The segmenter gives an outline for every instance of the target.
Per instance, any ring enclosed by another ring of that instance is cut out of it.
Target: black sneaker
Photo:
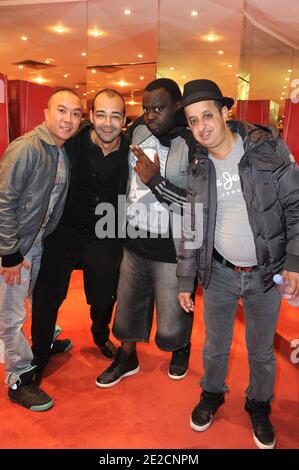
[[[246,397],[245,410],[249,413],[253,426],[253,435],[254,441],[256,445],[259,449],[274,449],[276,443],[276,439],[274,430],[269,417],[271,410],[271,406],[269,401],[265,402],[262,401],[250,400]]]
[[[172,353],[172,358],[169,366],[168,375],[171,379],[178,380],[182,379],[186,376],[188,369],[190,353],[191,343],[188,344],[188,345]]]
[[[200,401],[194,409],[191,416],[190,420],[190,424],[191,428],[197,431],[205,431],[211,425],[213,417],[217,410],[225,401],[224,397],[224,393],[215,393],[204,391],[201,393],[201,397]]]
[[[97,377],[96,382],[97,387],[105,388],[112,387],[118,383],[125,377],[133,375],[139,372],[139,365],[138,358],[136,352],[129,354],[121,348],[119,347],[117,351],[117,354],[115,359],[112,363],[101,375]]]
[[[52,344],[51,347],[50,351],[50,355],[58,354],[68,352],[72,347],[72,341],[69,339],[65,339],[61,340],[55,339]]]
[[[32,367],[28,370],[20,374],[18,383],[17,383],[8,389],[8,395],[11,400],[16,403],[32,411],[45,411],[49,409],[53,406],[53,402],[52,398],[39,388],[33,381],[33,377],[37,367]]]
[[[115,345],[113,344],[111,340],[108,339],[103,345],[100,345],[95,339],[94,342],[99,348],[104,356],[110,359],[113,358],[115,358],[117,353],[117,349]]]

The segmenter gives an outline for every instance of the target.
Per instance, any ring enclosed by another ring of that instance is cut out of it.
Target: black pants
[[[118,270],[121,259],[121,246],[119,241],[106,239],[100,240],[94,236],[90,236],[73,229],[69,228],[56,231],[45,239],[40,269],[33,293],[32,316],[32,348],[35,362],[41,370],[47,365],[59,307],[66,297],[72,271],[79,266],[83,269],[84,279],[84,287],[87,303],[91,305],[90,314],[92,322],[91,331],[95,342],[99,345],[103,345],[109,337],[109,325],[115,300],[118,276]]]

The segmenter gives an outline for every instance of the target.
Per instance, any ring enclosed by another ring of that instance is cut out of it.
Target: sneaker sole
[[[182,379],[186,376],[188,371],[187,370],[184,374],[180,375],[172,375],[168,370],[168,377],[172,379],[173,380],[180,380]]]
[[[268,444],[263,444],[255,435],[253,432],[253,438],[256,445],[259,449],[274,449],[276,444],[276,437],[273,442],[273,443],[266,445]]]
[[[38,412],[46,411],[49,409],[53,407],[54,402],[51,398],[51,401],[43,405],[38,405],[29,407],[29,408],[23,405],[16,400],[11,397],[9,397],[10,400],[15,403],[25,408],[31,410],[29,411]]]
[[[212,422],[212,418],[213,419],[211,416],[211,420],[206,424],[202,426],[196,425],[192,420],[192,415],[190,418],[190,427],[194,430],[200,432],[202,432],[209,428]]]
[[[102,388],[108,388],[113,386],[117,384],[124,378],[135,374],[139,372],[139,365],[137,368],[128,372],[124,374],[118,379],[113,382],[106,384],[101,383],[96,380],[96,386]]]

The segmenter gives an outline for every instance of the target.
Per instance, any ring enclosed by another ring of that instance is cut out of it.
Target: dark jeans
[[[72,271],[79,267],[83,269],[84,279],[84,286],[87,302],[91,305],[90,312],[92,323],[91,331],[95,342],[99,345],[103,345],[109,337],[110,330],[109,325],[115,300],[117,281],[117,271],[120,255],[119,244],[117,240],[100,240],[95,237],[86,235],[72,229],[58,231],[46,238],[40,269],[33,293],[32,314],[32,349],[34,356],[34,361],[41,369],[45,367],[49,359],[49,354],[59,307],[66,297]]]
[[[187,314],[180,306],[178,302],[178,283],[176,275],[176,263],[169,263],[154,261],[144,258],[124,248],[123,260],[121,264],[119,284],[117,294],[118,301],[113,330],[114,336],[123,342],[148,342],[152,326],[154,307],[156,303],[157,330],[155,337],[156,344],[161,350],[170,351],[175,351],[187,345],[190,341],[193,323],[193,314]]]
[[[251,272],[237,272],[213,260],[212,275],[208,288],[204,290],[204,317],[206,333],[203,355],[204,375],[200,382],[203,389],[209,392],[221,393],[227,389],[225,382],[226,378],[236,312],[240,298],[242,298],[246,327],[246,340],[250,372],[249,383],[246,393],[249,399],[254,399],[258,401],[269,401],[273,396],[275,376],[274,337],[280,305],[280,297],[274,287],[264,294],[259,272],[255,270]]]

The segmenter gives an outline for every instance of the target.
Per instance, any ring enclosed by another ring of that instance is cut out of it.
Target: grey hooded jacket
[[[264,285],[265,291],[273,286],[273,275],[284,269],[295,272],[299,272],[299,166],[294,162],[289,150],[279,136],[278,131],[246,123],[233,121],[228,124],[233,133],[238,133],[243,138],[244,153],[238,165],[242,191],[246,204],[249,221],[254,237],[258,266]],[[194,288],[194,281],[197,275],[198,283],[207,288],[211,274],[217,204],[216,174],[215,169],[206,149],[198,145],[193,162],[189,169],[187,193],[187,205],[183,216],[187,222],[184,226],[183,238],[180,246],[177,270],[180,292],[192,292]],[[195,208],[199,209],[197,214]]]
[[[45,123],[43,123],[30,132],[16,139],[9,145],[0,162],[0,255],[2,259],[2,265],[6,267],[14,266],[22,262],[24,256],[29,250],[41,226],[46,213],[55,180],[59,153],[56,145]],[[65,159],[67,177],[64,190],[55,206],[45,230],[44,237],[54,230],[62,214],[66,199],[69,182],[69,162]]]

